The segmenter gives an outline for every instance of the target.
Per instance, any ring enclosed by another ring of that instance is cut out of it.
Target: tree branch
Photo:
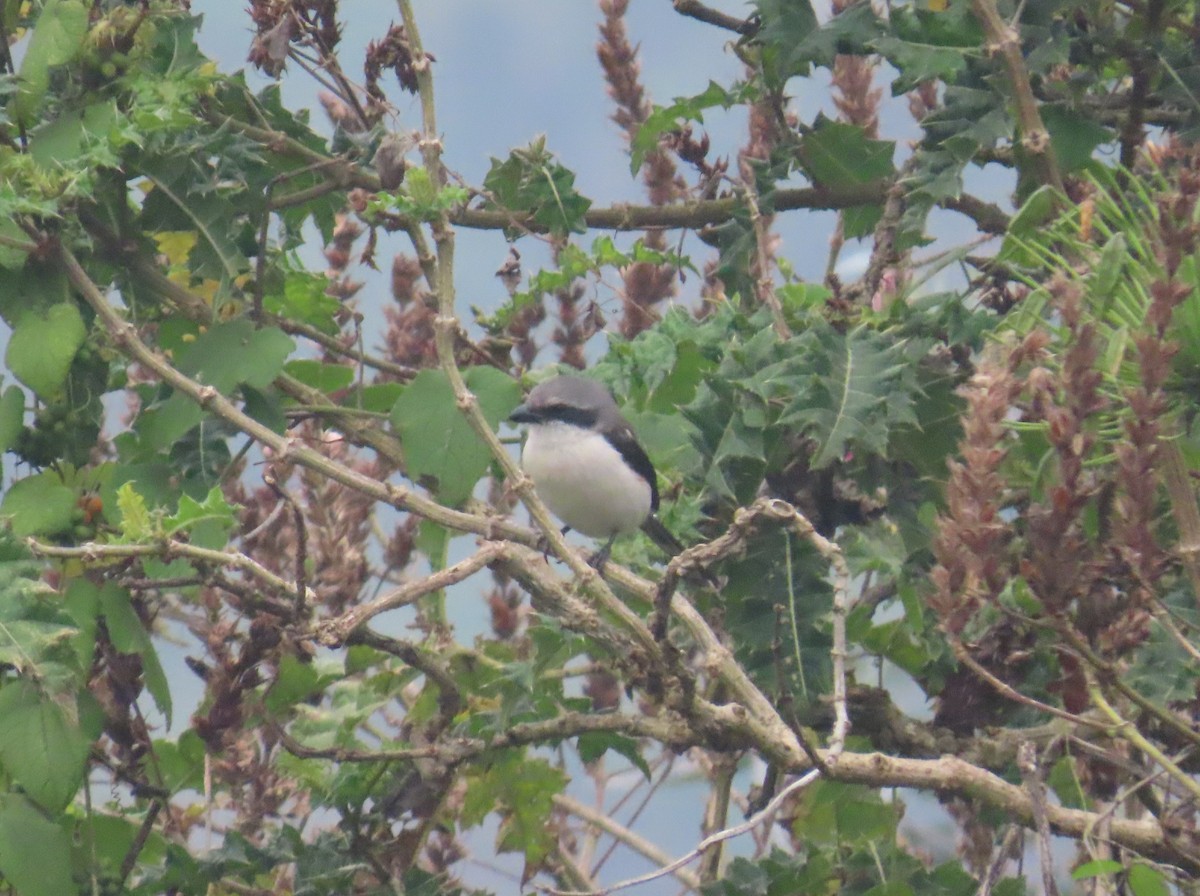
[[[1052,186],[1061,192],[1064,187],[1049,134],[1041,118],[1036,99],[1033,93],[1022,52],[1019,32],[1002,19],[993,0],[971,0],[971,8],[987,35],[989,51],[1000,56],[1007,71],[1016,106],[1018,121],[1022,130],[1021,144],[1033,160],[1035,172],[1040,183]]]

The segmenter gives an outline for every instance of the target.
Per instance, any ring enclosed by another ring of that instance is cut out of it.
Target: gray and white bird
[[[537,385],[509,417],[512,422],[528,424],[528,434],[522,453],[522,466],[531,479],[540,498],[568,528],[606,542],[592,563],[602,570],[616,536],[642,528],[669,553],[677,554],[683,547],[653,514],[660,504],[654,467],[608,390],[598,382],[574,376],[560,376]]]

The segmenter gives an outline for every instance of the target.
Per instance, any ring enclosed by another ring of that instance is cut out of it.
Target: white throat
[[[570,528],[593,538],[604,538],[637,529],[651,512],[651,489],[647,481],[627,465],[619,452],[601,435],[591,430],[561,422],[531,424],[522,454],[522,466],[533,481],[539,496],[556,516]]]

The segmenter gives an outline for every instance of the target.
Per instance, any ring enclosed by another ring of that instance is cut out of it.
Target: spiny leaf
[[[915,390],[910,364],[906,363],[903,343],[861,327],[844,335],[828,326],[811,329],[804,356],[811,375],[808,388],[798,392],[796,399],[780,419],[780,425],[799,424],[808,436],[817,440],[818,448],[810,464],[815,468],[821,468],[842,457],[852,445],[857,444],[873,452],[884,453],[892,425],[915,422],[910,400]]]

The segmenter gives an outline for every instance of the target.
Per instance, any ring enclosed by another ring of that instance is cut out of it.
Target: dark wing
[[[621,455],[625,462],[651,486],[651,511],[656,512],[659,506],[659,497],[656,473],[652,464],[628,423],[622,420],[619,425],[604,434]]]

